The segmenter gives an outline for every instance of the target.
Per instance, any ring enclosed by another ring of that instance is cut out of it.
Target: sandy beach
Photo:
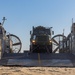
[[[0,66],[0,75],[40,75],[38,74],[43,75],[75,75],[75,68],[71,68],[59,67],[6,67]]]

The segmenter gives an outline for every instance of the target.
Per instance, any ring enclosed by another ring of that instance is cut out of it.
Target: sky
[[[65,30],[64,33],[66,37],[70,32],[71,31],[72,19],[73,17],[75,23],[75,0],[0,0],[0,22],[2,22],[2,18],[5,17],[6,17],[7,20],[6,20],[4,24],[4,29],[5,27],[6,31],[19,37],[22,43],[22,51],[25,50],[29,50],[30,40],[30,30],[32,30],[32,26],[36,26],[35,27],[40,25],[46,27],[53,27],[52,30],[54,31],[54,35],[61,34],[63,33],[63,29]]]

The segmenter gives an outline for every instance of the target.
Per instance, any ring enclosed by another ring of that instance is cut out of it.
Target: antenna
[[[5,21],[6,20],[7,20],[4,16],[3,19],[1,20],[3,20],[2,25],[2,27]]]
[[[72,19],[72,25],[73,23],[73,17]]]
[[[64,33],[65,29],[63,29],[63,35],[64,37]]]

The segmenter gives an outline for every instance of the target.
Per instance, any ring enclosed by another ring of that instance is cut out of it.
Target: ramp
[[[40,53],[42,54],[37,53],[27,54],[28,53],[25,53],[21,54],[10,54],[12,55],[9,54],[5,55],[4,59],[2,60],[7,59],[8,61],[7,60],[5,65],[4,63],[4,65],[13,66],[29,66],[27,67],[34,66],[32,67],[36,66],[34,67],[40,66],[44,67],[44,66],[48,67],[46,66],[50,67],[49,66],[53,67],[51,66],[56,67],[75,67],[75,55],[74,55],[70,53],[65,53],[55,54],[51,54],[45,53],[47,54]],[[3,64],[2,62],[1,64],[2,66]],[[10,57],[10,59],[9,57],[8,59],[9,55]],[[11,58],[11,56],[13,57]]]
[[[73,65],[71,61],[67,59],[67,60],[56,59],[46,60],[40,60],[42,61],[35,60],[31,60],[25,59],[27,60],[23,59],[22,60],[20,59],[9,59],[7,65],[9,65],[10,67],[10,65],[23,66],[44,66],[42,67],[47,66],[45,67],[52,66],[64,66],[69,67],[67,66],[72,67],[73,67]]]

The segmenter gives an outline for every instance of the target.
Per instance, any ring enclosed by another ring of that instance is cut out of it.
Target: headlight
[[[33,40],[32,39],[32,43],[35,43],[37,41]]]
[[[52,43],[51,39],[49,42]]]

